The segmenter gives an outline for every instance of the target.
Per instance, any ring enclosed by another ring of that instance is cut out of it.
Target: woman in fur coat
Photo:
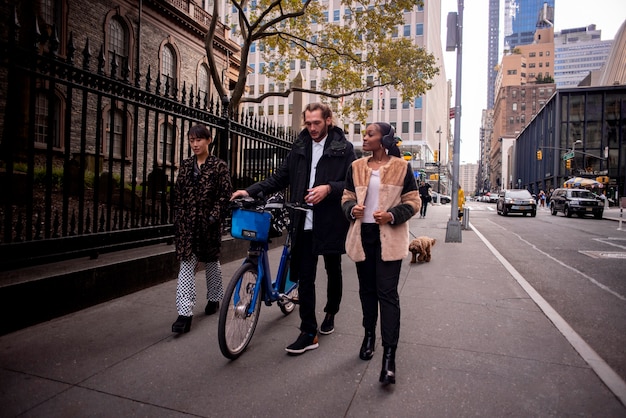
[[[172,326],[172,332],[183,333],[190,331],[194,305],[196,300],[195,270],[199,261],[205,263],[208,302],[204,311],[208,315],[216,313],[223,295],[222,275],[219,260],[221,244],[221,226],[228,212],[232,186],[229,170],[225,162],[209,153],[209,146],[212,141],[211,133],[206,126],[198,124],[191,127],[189,131],[189,143],[194,155],[182,162],[175,186],[174,217],[176,256],[180,262],[176,298],[178,317]]]
[[[346,187],[341,201],[344,213],[351,223],[346,242],[346,253],[356,263],[365,334],[359,355],[361,359],[368,360],[373,357],[375,344],[375,330],[380,306],[383,357],[380,381],[384,384],[395,383],[395,354],[399,338],[400,312],[398,285],[402,259],[408,255],[409,235],[408,220],[420,210],[421,202],[411,166],[401,158],[395,142],[395,131],[389,123],[377,122],[367,126],[363,141],[363,151],[372,151],[372,156],[359,159],[353,162],[346,177]]]

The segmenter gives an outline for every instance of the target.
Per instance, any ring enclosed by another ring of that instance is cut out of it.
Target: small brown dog
[[[409,246],[409,250],[412,254],[411,263],[422,262],[429,262],[431,259],[431,248],[436,244],[436,239],[425,236],[420,236],[411,241]]]

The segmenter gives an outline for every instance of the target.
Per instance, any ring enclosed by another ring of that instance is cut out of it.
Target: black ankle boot
[[[216,313],[219,309],[219,302],[209,301],[208,301],[206,306],[205,309],[205,314],[207,315],[211,315]]]
[[[359,355],[360,359],[365,360],[369,360],[373,357],[375,346],[375,330],[369,330],[371,331],[366,330],[360,350]]]
[[[382,366],[382,368],[379,381],[384,384],[395,384],[395,359],[396,347],[384,347]]]
[[[190,331],[190,328],[193,316],[185,316],[179,315],[176,321],[176,322],[173,323],[172,328],[172,332],[177,333],[186,333]]]

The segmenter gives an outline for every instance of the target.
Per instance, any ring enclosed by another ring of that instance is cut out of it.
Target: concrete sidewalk
[[[344,256],[344,298],[333,335],[320,336],[320,347],[301,356],[289,357],[283,349],[298,336],[299,315],[283,316],[277,306],[263,307],[257,329],[248,350],[238,360],[230,362],[220,354],[217,339],[217,316],[206,317],[203,312],[205,287],[201,272],[197,276],[199,298],[191,332],[177,337],[169,331],[175,317],[175,280],[32,327],[0,337],[0,416],[40,417],[97,416],[110,417],[172,417],[181,416],[220,417],[260,416],[353,417],[565,416],[574,415],[612,417],[625,417],[626,410],[471,229],[462,231],[462,243],[444,243],[450,205],[430,206],[426,219],[412,218],[411,233],[437,238],[431,263],[410,264],[408,256],[402,268],[400,291],[402,310],[401,340],[397,356],[397,384],[382,388],[378,382],[381,363],[380,337],[374,358],[368,363],[357,358],[363,333],[355,265]],[[318,273],[318,319],[321,323],[326,280],[321,262]],[[226,283],[239,262],[222,265]],[[25,300],[24,309],[37,309]]]

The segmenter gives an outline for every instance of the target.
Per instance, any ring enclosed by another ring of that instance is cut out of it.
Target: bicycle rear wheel
[[[251,313],[248,313],[252,303],[258,276],[257,267],[251,263],[244,263],[235,273],[225,291],[223,303],[220,310],[218,329],[218,339],[221,352],[227,358],[233,360],[239,357],[247,347],[254,333],[259,317],[262,292],[260,292]]]

